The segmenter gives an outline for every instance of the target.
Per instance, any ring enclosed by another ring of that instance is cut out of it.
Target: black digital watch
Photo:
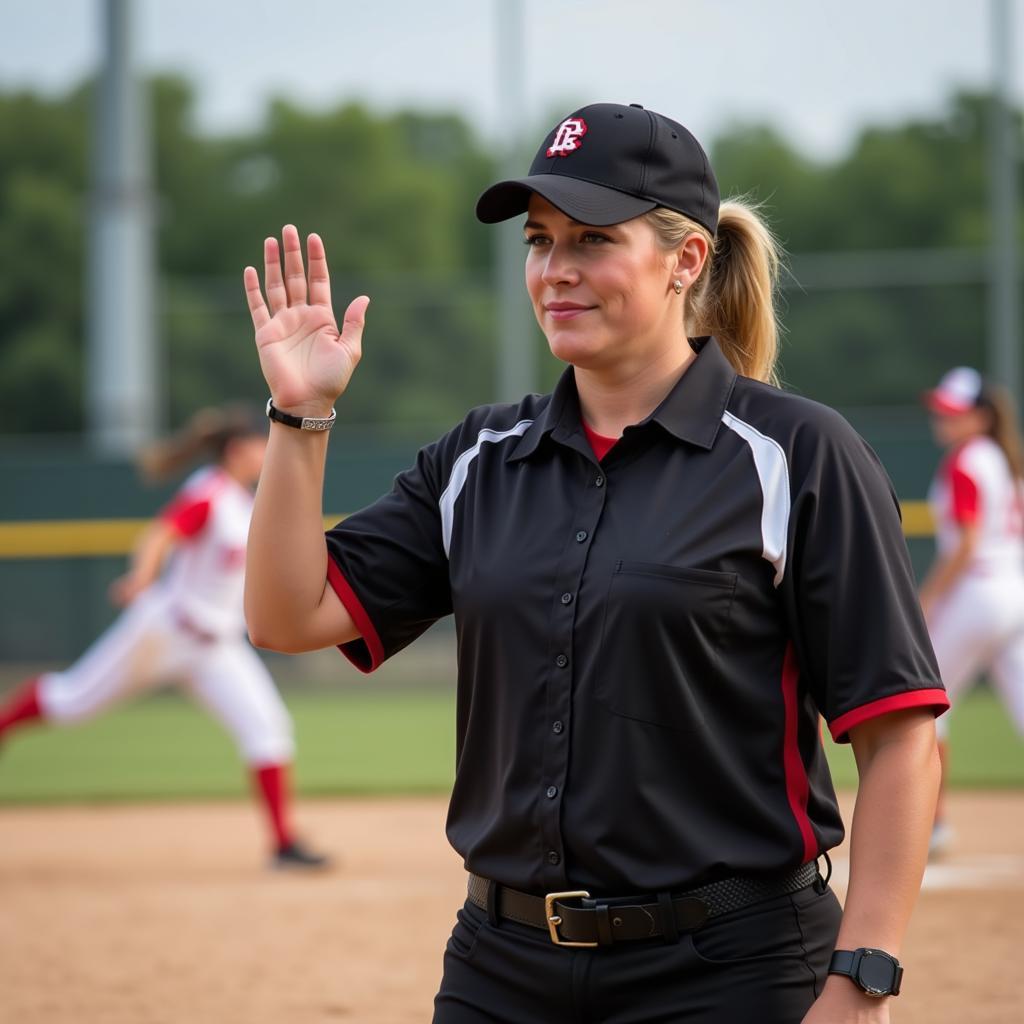
[[[883,950],[862,947],[855,950],[837,950],[833,953],[829,967],[829,973],[848,976],[866,995],[878,998],[899,995],[903,971],[903,967],[897,959]]]

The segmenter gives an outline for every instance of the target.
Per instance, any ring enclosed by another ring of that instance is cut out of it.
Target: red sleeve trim
[[[978,487],[976,483],[963,469],[959,464],[955,462],[950,472],[950,484],[952,500],[951,514],[954,521],[963,525],[969,525],[978,521],[980,504]]]
[[[360,638],[337,646],[339,650],[358,670],[368,674],[380,666],[385,659],[384,650],[378,634],[368,614],[349,583],[332,557],[328,557],[327,580],[348,612],[361,634]]]
[[[829,724],[830,733],[836,742],[847,742],[849,730],[873,718],[897,711],[918,707],[931,707],[935,709],[936,717],[949,708],[950,704],[946,691],[940,688],[932,688],[907,691],[870,702],[841,715]]]
[[[207,498],[197,499],[189,495],[182,495],[175,499],[166,506],[160,514],[160,519],[173,527],[180,536],[188,538],[196,536],[203,528],[208,520],[212,502]]]

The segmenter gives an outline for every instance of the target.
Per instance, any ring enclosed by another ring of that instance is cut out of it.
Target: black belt
[[[587,891],[556,892],[540,897],[518,891],[473,874],[469,875],[468,896],[471,902],[491,915],[548,931],[554,944],[564,946],[587,946],[609,945],[615,942],[663,937],[674,942],[680,933],[697,930],[709,919],[773,898],[797,892],[814,883],[819,877],[815,862],[809,862],[791,872],[767,877],[735,876],[676,894],[662,893],[655,897],[591,898]]]

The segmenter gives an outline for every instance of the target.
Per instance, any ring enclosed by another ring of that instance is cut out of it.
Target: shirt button
[[[568,663],[568,657],[564,654],[559,654],[555,660],[556,665],[560,668],[566,667]]]
[[[547,860],[549,864],[554,865],[559,865],[561,857],[557,851],[552,850],[547,853]]]
[[[556,720],[552,726],[553,732],[556,734],[561,734],[565,728],[561,720]]]
[[[603,476],[598,476],[595,480],[595,486],[599,488],[603,487],[605,481]]]
[[[573,600],[573,596],[570,592],[565,592],[561,597],[561,603],[564,605],[569,605]]]
[[[588,532],[585,530],[581,530],[576,533],[575,538],[578,543],[582,543],[587,540],[588,536]]]
[[[546,794],[547,798],[552,799],[557,796],[558,791],[557,787],[552,785],[546,788]]]

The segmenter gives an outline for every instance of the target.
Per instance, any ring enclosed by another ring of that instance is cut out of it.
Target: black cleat
[[[304,846],[300,841],[294,841],[281,847],[274,854],[270,864],[271,868],[275,870],[322,870],[330,867],[331,861],[327,856],[315,853]]]

